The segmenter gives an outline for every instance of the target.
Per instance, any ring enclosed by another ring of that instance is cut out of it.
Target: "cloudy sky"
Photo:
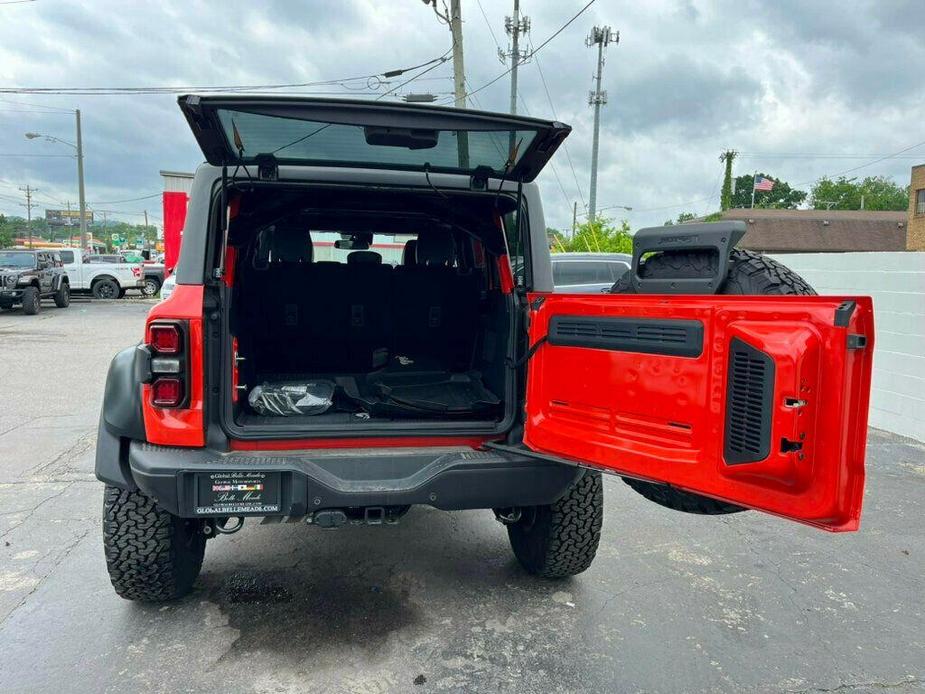
[[[718,208],[722,149],[737,148],[736,174],[761,170],[807,188],[816,177],[857,168],[857,175],[884,174],[906,184],[910,165],[925,162],[925,43],[922,39],[923,0],[599,0],[520,69],[521,111],[570,123],[574,132],[540,178],[549,225],[569,226],[574,200],[584,209],[589,187],[592,111],[587,102],[596,56],[583,42],[592,25],[609,25],[620,32],[620,43],[609,47],[603,81],[610,99],[602,114],[598,207],[631,206],[633,211],[609,210],[638,229],[687,211],[702,213]],[[88,200],[95,209],[128,221],[141,221],[144,209],[159,221],[160,169],[192,171],[202,158],[171,93],[147,95],[37,95],[7,91],[20,88],[103,87],[166,87],[184,91],[200,86],[285,84],[335,80],[415,65],[445,53],[451,44],[448,30],[420,0],[286,0],[208,1],[0,0],[0,90],[0,160],[0,213],[24,214],[19,186],[34,185],[42,209],[77,199],[75,164],[68,146],[22,137],[27,130],[74,140],[73,115],[62,109],[82,111]],[[508,46],[503,24],[513,2],[462,0],[466,72],[473,90],[507,69],[497,59],[498,44]],[[533,24],[527,41],[538,46],[584,6],[587,0],[522,0],[521,7]],[[401,82],[363,79],[293,91],[373,97]],[[448,61],[401,90],[451,96],[451,65]],[[475,94],[471,105],[488,110],[507,110],[510,80],[505,77]],[[870,162],[905,149],[902,156]]]

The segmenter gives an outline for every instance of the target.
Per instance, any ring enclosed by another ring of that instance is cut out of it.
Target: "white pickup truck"
[[[113,299],[122,297],[127,289],[143,290],[145,281],[142,263],[85,263],[81,252],[75,248],[57,249],[68,277],[72,293],[91,293],[96,299]]]

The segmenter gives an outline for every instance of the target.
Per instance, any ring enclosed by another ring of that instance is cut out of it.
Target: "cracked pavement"
[[[925,446],[878,431],[869,432],[867,496],[861,533],[834,535],[753,512],[711,518],[684,515],[650,504],[614,477],[605,481],[605,525],[598,559],[588,572],[571,580],[551,583],[525,576],[514,563],[503,529],[488,512],[444,513],[425,508],[413,509],[397,527],[352,528],[329,532],[299,525],[260,526],[250,521],[240,533],[210,541],[201,577],[192,595],[175,604],[143,606],[118,599],[108,583],[101,543],[102,488],[92,475],[95,432],[106,371],[112,353],[140,338],[147,303],[75,303],[67,311],[46,307],[34,318],[17,311],[0,313],[0,665],[0,692],[130,692],[221,691],[234,692],[585,692],[840,692],[917,691],[925,689]]]

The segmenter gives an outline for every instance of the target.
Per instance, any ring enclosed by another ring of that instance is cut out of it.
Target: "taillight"
[[[177,408],[184,404],[187,394],[188,362],[188,352],[186,342],[186,323],[182,321],[172,322],[152,322],[147,328],[147,343],[152,353],[150,364],[152,376],[151,389],[151,405],[161,408]]]
[[[174,324],[158,324],[154,323],[149,328],[149,344],[155,351],[161,354],[175,354],[180,352],[180,330],[178,326]]]
[[[160,377],[153,382],[151,391],[152,395],[152,404],[158,407],[167,408],[173,408],[179,406],[183,399],[183,387],[180,378],[164,377]]]

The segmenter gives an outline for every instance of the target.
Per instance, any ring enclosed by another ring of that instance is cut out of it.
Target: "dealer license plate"
[[[258,513],[271,514],[280,512],[280,472],[262,472],[240,471],[230,472],[198,473],[196,477],[197,494],[196,515]]]

